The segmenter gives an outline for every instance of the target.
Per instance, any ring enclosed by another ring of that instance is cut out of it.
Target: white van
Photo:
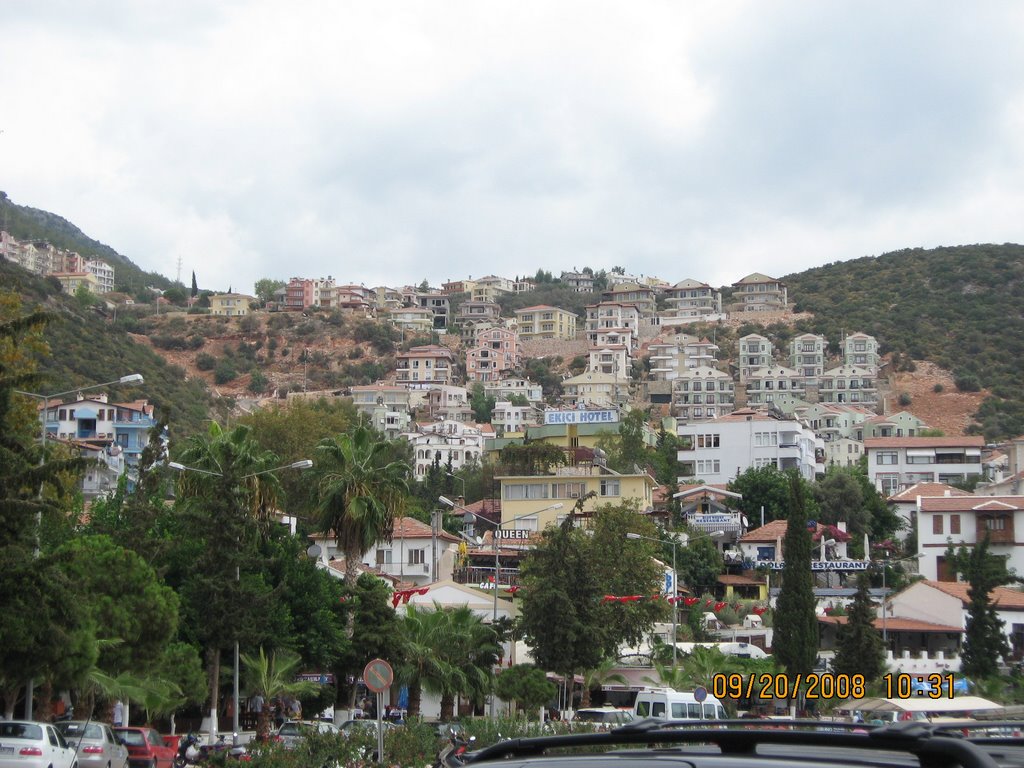
[[[652,717],[673,720],[705,720],[726,719],[726,712],[720,701],[709,693],[701,703],[696,699],[693,691],[679,691],[669,688],[642,689],[638,694],[633,707],[633,717],[640,719]]]

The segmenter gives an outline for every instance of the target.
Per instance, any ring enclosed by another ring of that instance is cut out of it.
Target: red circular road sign
[[[374,693],[381,693],[390,687],[394,679],[394,674],[391,665],[386,661],[382,659],[374,659],[367,663],[362,674],[363,680],[367,688]]]

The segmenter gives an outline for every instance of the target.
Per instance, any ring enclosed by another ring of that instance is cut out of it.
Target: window
[[[934,535],[939,535],[943,534],[943,516],[938,514],[934,514],[932,519],[934,524],[932,526]]]
[[[697,435],[697,448],[720,448],[720,435],[715,433],[710,434],[703,434]]]
[[[716,474],[720,473],[720,461],[716,459],[717,460],[699,460],[696,462],[698,475],[712,474]]]
[[[611,479],[602,479],[600,483],[600,496],[604,497],[611,496],[620,496],[620,481]]]
[[[375,562],[377,566],[392,564],[392,555],[393,553],[391,549],[378,549],[376,551]]]
[[[421,565],[425,563],[425,549],[413,549],[408,551],[408,565]]]
[[[896,474],[879,474],[878,479],[882,494],[887,496],[892,495],[898,492],[900,488],[899,476]]]
[[[951,514],[950,519],[950,534],[961,534],[961,516],[958,514]]]
[[[876,464],[881,465],[893,465],[897,464],[898,454],[896,451],[879,451],[876,456]]]
[[[1001,516],[990,517],[984,518],[985,528],[989,531],[1002,531],[1006,529],[1006,516],[999,515]]]
[[[520,483],[518,484],[509,484],[503,486],[503,498],[507,500],[547,499],[548,484],[544,483]]]

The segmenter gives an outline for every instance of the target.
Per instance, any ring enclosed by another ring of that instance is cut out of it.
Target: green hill
[[[21,293],[27,309],[39,304],[55,317],[44,332],[52,355],[40,361],[40,370],[45,376],[45,384],[38,388],[40,394],[66,391],[78,386],[109,381],[128,374],[141,373],[145,379],[143,386],[109,388],[112,397],[126,399],[145,398],[156,405],[158,417],[167,417],[174,440],[203,428],[203,421],[208,419],[213,402],[204,384],[195,380],[186,381],[183,370],[171,365],[145,345],[134,342],[129,335],[114,322],[93,309],[83,309],[75,298],[62,293],[54,280],[37,277],[0,258],[0,284]]]
[[[905,366],[910,359],[929,360],[951,371],[961,390],[974,391],[982,387],[992,393],[977,415],[979,431],[991,440],[1024,434],[1024,382],[1019,375],[1024,354],[1024,317],[1021,307],[1024,296],[1024,245],[1005,244],[911,249],[827,265],[784,277],[795,310],[813,313],[813,320],[798,322],[798,330],[824,334],[830,339],[840,339],[842,332],[862,331],[877,337],[884,352],[895,353]]]

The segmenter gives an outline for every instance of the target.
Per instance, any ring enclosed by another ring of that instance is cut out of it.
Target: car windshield
[[[74,738],[81,738],[102,740],[102,728],[96,724],[92,723],[87,724],[78,722],[64,722],[59,723],[55,726],[65,737]]]
[[[0,722],[0,737],[31,740],[41,740],[43,737],[43,732],[40,726],[30,723],[8,722]]]
[[[281,725],[279,731],[279,736],[292,736],[301,735],[304,731],[309,729],[303,727],[302,724],[294,722],[289,722]]]

